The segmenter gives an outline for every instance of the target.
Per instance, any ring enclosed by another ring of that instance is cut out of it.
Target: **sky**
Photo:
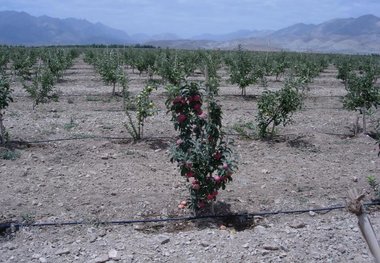
[[[130,35],[141,33],[151,35],[166,33],[174,33],[181,37],[189,37],[205,33],[218,34],[223,34],[245,29],[252,30],[275,30],[301,22],[317,24],[335,18],[357,17],[366,14],[372,14],[380,17],[380,0],[360,0],[356,1],[348,0],[0,0],[0,11],[8,10],[23,11],[35,16],[45,15],[60,18],[66,18],[71,17],[89,20],[91,22],[99,22],[115,28],[123,30]]]

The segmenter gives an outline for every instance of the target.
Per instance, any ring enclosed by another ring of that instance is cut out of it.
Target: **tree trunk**
[[[125,112],[127,110],[126,99],[126,88],[123,86],[122,90],[123,94],[122,93],[123,103],[123,108]]]
[[[113,96],[115,96],[115,89],[116,83],[113,83],[112,97]]]
[[[208,66],[206,64],[205,73],[206,90],[207,102],[207,114],[208,122],[210,122],[210,117],[209,100],[209,96],[210,92],[209,81]]]
[[[246,87],[241,87],[242,91],[241,90],[241,94],[243,97],[246,96]]]
[[[139,139],[143,138],[144,134],[144,121],[141,121],[141,128],[140,132]]]
[[[361,117],[357,116],[356,115],[356,120],[354,124],[354,136],[356,137],[358,135],[359,131],[359,118]]]
[[[216,215],[215,210],[215,202],[213,199],[211,202],[211,213],[212,215]]]
[[[138,132],[136,138],[136,140],[140,139],[141,131],[141,124],[139,121],[138,126]]]
[[[270,139],[273,139],[275,128],[275,122],[273,122],[273,124],[271,132]]]
[[[366,122],[366,118],[367,112],[366,108],[362,108],[362,113],[363,129],[363,133],[366,134],[367,132],[366,126],[367,126]]]
[[[3,124],[3,115],[1,111],[0,113],[0,143],[1,145],[5,144],[5,128]]]

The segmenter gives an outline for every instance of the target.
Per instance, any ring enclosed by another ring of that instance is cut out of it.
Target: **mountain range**
[[[123,31],[114,29],[99,23],[94,24],[84,20],[72,18],[63,19],[53,18],[46,16],[34,17],[24,12],[6,11],[0,12],[0,43],[14,45],[56,45],[102,43],[107,44],[115,43],[116,44],[124,43],[131,40],[129,36]]]
[[[234,49],[240,44],[245,48],[251,50],[279,50],[325,52],[350,53],[380,53],[380,18],[373,15],[366,15],[355,18],[334,19],[317,25],[299,23],[276,31],[262,30],[241,30],[225,34],[202,34],[186,39],[182,39],[176,35],[168,33],[151,36],[144,34],[129,35],[124,31],[112,28],[100,23],[92,23],[86,20],[73,18],[61,19],[46,16],[34,17],[24,12],[8,11],[0,11],[0,44],[17,45],[62,45],[85,44],[148,44],[163,47],[194,49],[202,48],[209,49]]]

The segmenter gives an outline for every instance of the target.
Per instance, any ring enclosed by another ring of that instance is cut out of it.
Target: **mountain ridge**
[[[240,44],[245,48],[251,50],[279,50],[325,52],[352,53],[380,53],[380,18],[370,14],[365,15],[355,18],[336,18],[317,24],[298,23],[275,31],[263,30],[244,29],[224,34],[218,34],[206,33],[183,39],[172,33],[163,33],[150,36],[143,33],[129,35],[122,30],[112,28],[100,23],[92,23],[84,19],[71,18],[59,19],[44,15],[38,17],[32,16],[25,12],[9,11],[0,11],[0,44],[17,45],[57,45],[90,44],[145,44],[163,47],[194,49],[202,48],[207,49],[234,49]]]
[[[45,45],[58,44],[62,45],[69,44],[120,44],[132,41],[124,31],[112,28],[100,23],[95,24],[83,19],[70,18],[62,19],[54,18],[47,16],[41,16],[37,17],[29,15],[25,12],[7,11],[2,11],[0,14],[0,43],[14,45]]]

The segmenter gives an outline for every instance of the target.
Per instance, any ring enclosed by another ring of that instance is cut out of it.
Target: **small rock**
[[[358,178],[357,177],[353,177],[353,182],[358,182]]]
[[[296,222],[294,223],[289,225],[290,227],[296,229],[300,229],[306,227],[306,224],[301,222]]]
[[[141,224],[135,224],[134,226],[134,230],[135,230],[139,231],[144,230],[144,226]]]
[[[101,237],[103,237],[108,233],[104,230],[101,230],[98,235]]]
[[[47,263],[47,259],[43,257],[40,257],[39,260],[41,263]]]
[[[242,247],[246,249],[250,248],[249,247],[249,243],[247,243],[242,246]]]
[[[227,230],[227,227],[225,225],[221,225],[220,228],[220,230]]]
[[[208,247],[209,245],[209,244],[205,242],[201,242],[200,245],[204,247]]]
[[[162,245],[163,245],[170,242],[170,237],[165,235],[159,235],[157,238],[158,242]]]
[[[266,174],[270,174],[270,171],[266,169],[262,169],[261,172],[261,173]]]
[[[91,235],[89,239],[90,244],[91,243],[93,243],[97,240],[97,236],[95,235]]]
[[[108,160],[109,158],[109,156],[108,155],[105,155],[101,156],[101,159],[104,160]]]
[[[134,255],[127,255],[125,259],[123,259],[123,262],[130,263],[134,261],[135,260]]]
[[[282,245],[280,246],[281,250],[282,250],[286,252],[289,252],[289,249],[286,247]]]
[[[32,259],[37,259],[41,257],[41,255],[40,254],[36,254],[36,253],[32,255]]]
[[[343,245],[338,245],[337,248],[338,251],[342,254],[346,253],[347,251],[346,247]]]
[[[107,255],[102,255],[97,257],[94,259],[94,262],[97,263],[103,263],[108,261],[109,260],[109,256]]]
[[[265,250],[274,251],[281,249],[277,246],[275,245],[265,245],[263,247]]]
[[[113,249],[111,249],[108,253],[109,258],[114,260],[117,261],[121,259],[120,255],[117,250]]]
[[[8,243],[3,247],[8,249],[11,250],[15,250],[17,247],[17,245],[10,243]]]
[[[313,217],[317,214],[313,211],[309,211],[309,215],[312,217]]]
[[[66,248],[62,249],[59,249],[61,250],[56,251],[55,255],[60,255],[58,256],[68,254],[70,253],[70,250]]]

